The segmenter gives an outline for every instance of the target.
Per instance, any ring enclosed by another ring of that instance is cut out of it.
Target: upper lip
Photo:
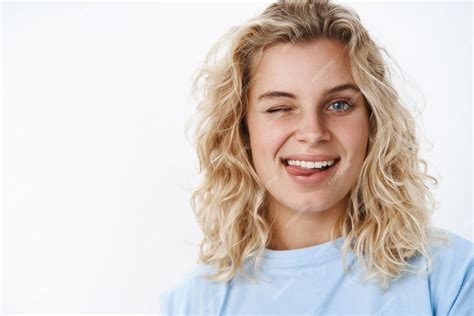
[[[317,162],[327,161],[331,160],[335,160],[339,158],[338,156],[332,155],[320,154],[316,155],[310,154],[292,154],[294,155],[289,155],[282,158],[283,162],[285,162],[288,160],[299,160]]]

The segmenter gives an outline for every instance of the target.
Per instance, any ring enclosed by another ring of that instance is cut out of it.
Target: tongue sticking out
[[[315,169],[317,168],[310,169],[298,166],[291,165],[287,165],[286,167],[288,171],[295,175],[302,176],[308,176],[321,172],[331,167],[326,167],[319,169]],[[334,164],[331,166],[332,167]]]

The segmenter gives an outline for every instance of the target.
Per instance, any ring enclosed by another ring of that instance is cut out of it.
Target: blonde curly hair
[[[437,205],[425,180],[438,184],[437,179],[427,174],[427,162],[418,156],[419,146],[414,119],[410,111],[403,106],[391,80],[391,71],[382,56],[386,51],[374,42],[362,24],[357,13],[346,7],[326,1],[279,1],[270,5],[259,15],[241,25],[232,28],[220,38],[207,55],[193,82],[194,96],[202,92],[196,114],[186,125],[187,132],[191,123],[195,123],[194,142],[199,160],[199,172],[204,178],[191,196],[191,205],[204,236],[199,249],[199,262],[215,267],[215,272],[207,277],[214,281],[228,281],[239,271],[251,279],[243,268],[249,258],[253,258],[254,268],[258,266],[263,250],[268,246],[272,233],[268,209],[269,193],[257,175],[252,162],[248,129],[245,122],[248,89],[252,83],[252,68],[266,47],[280,43],[306,43],[322,37],[344,43],[349,56],[353,78],[369,105],[369,138],[367,154],[357,182],[351,191],[348,209],[331,232],[332,240],[337,230],[346,238],[342,245],[344,270],[348,249],[352,250],[367,272],[364,282],[373,278],[378,279],[382,288],[387,289],[391,280],[400,276],[410,266],[408,259],[420,255],[426,259],[426,268],[415,273],[431,272],[431,248],[434,241],[448,240],[447,236],[431,225],[430,218]]]

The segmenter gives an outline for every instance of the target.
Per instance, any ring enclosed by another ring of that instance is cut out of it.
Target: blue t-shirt
[[[332,241],[304,248],[288,250],[275,250],[265,249],[256,283],[251,282],[239,273],[229,282],[217,282],[207,281],[202,275],[212,270],[207,266],[201,264],[176,287],[160,295],[160,311],[166,315],[298,315],[470,315],[474,315],[474,289],[473,280],[474,250],[473,243],[454,233],[444,230],[452,240],[450,244],[433,247],[432,272],[426,277],[412,273],[408,273],[390,283],[389,289],[384,292],[377,281],[371,280],[362,285],[360,277],[362,270],[354,254],[350,251],[346,257],[347,266],[355,267],[349,272],[343,272],[341,251],[334,246]],[[419,257],[412,257],[409,262],[417,267],[427,264]],[[334,240],[337,246],[342,245],[344,237]]]

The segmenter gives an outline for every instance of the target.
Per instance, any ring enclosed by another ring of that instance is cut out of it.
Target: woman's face
[[[329,210],[346,208],[347,195],[356,182],[365,157],[368,141],[369,120],[368,110],[363,96],[355,84],[351,74],[349,58],[345,55],[343,44],[325,39],[321,39],[311,43],[301,44],[288,43],[275,45],[265,50],[259,63],[255,66],[248,94],[249,105],[246,118],[250,136],[250,143],[253,162],[258,175],[271,195],[271,208],[310,212],[321,212]],[[287,159],[312,162],[336,160],[335,164],[326,171],[305,175],[315,170],[296,165],[287,166]]]

